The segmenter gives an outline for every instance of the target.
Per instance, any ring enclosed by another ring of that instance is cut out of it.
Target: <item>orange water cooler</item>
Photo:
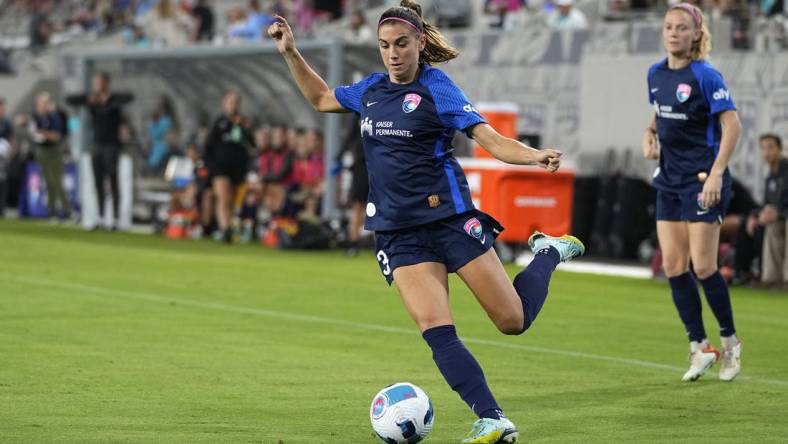
[[[507,102],[491,103],[482,102],[476,105],[477,110],[497,132],[506,137],[512,138],[518,140],[517,121],[518,108],[516,104]],[[493,158],[488,152],[478,144],[474,144],[473,151],[473,156],[479,158]]]
[[[571,227],[575,172],[563,166],[559,172],[551,173],[534,166],[509,165],[493,158],[489,153],[476,144],[473,151],[474,158],[457,158],[466,174],[472,198],[476,207],[496,218],[506,228],[498,239],[512,243],[524,243],[536,229],[551,235],[560,235],[570,232]],[[479,103],[476,108],[499,133],[507,137],[517,139],[517,105],[512,103]]]
[[[536,229],[551,235],[560,235],[571,232],[572,208],[575,172],[562,167],[558,172],[550,173],[538,167],[530,166],[509,165],[493,159],[457,158],[464,169],[474,204],[478,208],[496,218],[505,228],[499,239],[506,242],[524,243]]]

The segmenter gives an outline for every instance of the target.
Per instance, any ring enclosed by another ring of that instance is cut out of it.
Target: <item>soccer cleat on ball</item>
[[[741,341],[737,341],[735,345],[728,347],[723,345],[721,353],[719,379],[723,381],[732,381],[739,373],[741,369],[740,359],[742,347]]]
[[[585,253],[585,246],[580,240],[573,236],[566,234],[559,237],[552,237],[536,230],[528,239],[529,246],[534,253],[551,246],[559,252],[561,262],[566,262]]]
[[[708,343],[702,350],[691,351],[689,357],[690,366],[688,370],[682,377],[682,381],[695,381],[705,374],[719,358],[720,354],[718,350]]]
[[[424,391],[415,385],[405,382],[389,385],[376,394],[370,407],[370,418],[374,431],[380,439],[389,444],[412,444],[423,440],[430,432],[433,426],[434,416],[434,411],[430,400]]]
[[[462,442],[462,444],[488,444],[513,443],[518,440],[519,434],[514,424],[507,417],[503,417],[499,419],[481,418],[474,422],[471,430],[468,435]]]

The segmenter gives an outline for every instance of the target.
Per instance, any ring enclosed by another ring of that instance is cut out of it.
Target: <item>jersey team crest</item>
[[[691,95],[692,89],[690,85],[681,83],[683,84],[679,84],[676,93],[677,100],[682,103],[689,99],[690,95]]]
[[[420,103],[422,99],[420,95],[414,93],[410,93],[405,96],[402,106],[402,110],[406,113],[410,113],[416,110]]]

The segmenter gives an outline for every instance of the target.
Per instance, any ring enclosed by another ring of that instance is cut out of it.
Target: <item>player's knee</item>
[[[711,276],[717,271],[717,267],[712,265],[704,265],[700,266],[694,266],[694,270],[695,274],[699,279],[703,280]]]
[[[667,259],[667,258],[663,260],[663,268],[666,276],[671,277],[678,276],[684,273],[688,270],[688,262],[684,259]]]
[[[497,319],[495,323],[500,332],[507,335],[517,335],[521,334],[525,331],[524,326],[524,321],[522,313],[512,313]]]

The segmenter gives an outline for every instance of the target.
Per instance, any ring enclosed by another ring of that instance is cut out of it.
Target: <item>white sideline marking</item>
[[[377,325],[332,318],[245,307],[218,303],[202,302],[149,293],[133,292],[86,285],[40,279],[13,277],[15,281],[33,285],[79,291],[149,301],[168,305],[175,304],[242,314],[249,314],[276,318],[318,323],[413,336],[417,334],[415,330]],[[617,364],[664,370],[669,370],[676,373],[686,371],[683,367],[669,365],[640,360],[593,354],[568,350],[554,349],[549,348],[467,337],[461,337],[466,343],[483,345],[570,357],[609,362]],[[741,375],[737,378],[765,384],[788,387],[788,381]]]

